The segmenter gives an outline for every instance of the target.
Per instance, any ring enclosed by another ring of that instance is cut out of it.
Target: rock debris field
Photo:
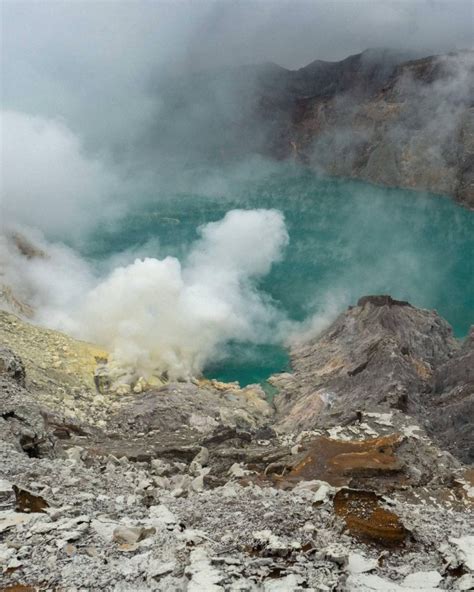
[[[474,590],[474,471],[472,467],[473,337],[461,343],[454,339],[447,323],[432,311],[423,311],[385,296],[365,298],[342,314],[324,333],[292,348],[292,371],[270,379],[279,392],[270,403],[259,385],[247,387],[198,379],[185,383],[146,381],[119,390],[116,368],[99,348],[30,324],[8,313],[0,313],[0,591],[202,591],[346,591]]]

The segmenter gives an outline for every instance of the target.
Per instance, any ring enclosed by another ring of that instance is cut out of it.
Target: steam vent
[[[25,0],[2,3],[0,199],[0,592],[474,592],[474,5],[466,0],[360,0],[349,2],[324,0],[168,1],[67,2]]]

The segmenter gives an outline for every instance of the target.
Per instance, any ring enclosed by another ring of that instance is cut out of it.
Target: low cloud
[[[78,237],[104,217],[112,215],[114,210],[113,197],[119,186],[118,180],[99,159],[90,157],[84,152],[80,140],[63,122],[12,111],[3,111],[1,117],[3,150],[2,159],[2,215],[4,224],[20,224],[38,228],[50,236]]]

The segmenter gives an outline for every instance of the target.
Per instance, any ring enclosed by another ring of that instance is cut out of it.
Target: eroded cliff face
[[[394,300],[388,296],[372,296],[360,299],[357,306],[351,307],[337,318],[326,330],[312,339],[294,345],[291,351],[292,372],[274,376],[271,381],[280,391],[275,400],[277,411],[276,426],[281,429],[292,431],[332,425],[344,425],[364,422],[372,412],[391,413],[397,410],[410,415],[426,428],[435,440],[465,462],[474,462],[474,378],[472,370],[473,347],[474,341],[471,335],[462,345],[453,338],[451,327],[434,311],[418,309],[405,302]]]
[[[188,80],[170,81],[168,91],[163,94],[162,119],[150,133],[150,151],[157,147],[164,158],[172,153],[226,162],[256,153],[278,159],[293,159],[326,174],[360,179],[387,186],[403,187],[449,195],[468,207],[474,207],[474,52],[470,51],[441,56],[419,57],[408,52],[374,49],[347,58],[339,62],[316,61],[294,72],[270,63],[195,75]]]
[[[294,109],[288,141],[296,159],[333,175],[358,178],[383,185],[412,188],[450,195],[468,207],[474,207],[474,53],[467,52],[450,56],[430,57],[399,64],[385,84],[366,93],[354,93],[349,90],[329,96],[318,96],[299,99]]]

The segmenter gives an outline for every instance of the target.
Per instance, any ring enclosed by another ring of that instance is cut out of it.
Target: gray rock
[[[435,370],[433,391],[426,396],[424,403],[429,430],[432,437],[437,438],[445,448],[467,463],[474,463],[474,326],[460,350],[449,360]]]
[[[416,412],[420,407],[423,394],[430,391],[434,368],[448,361],[459,348],[449,325],[433,311],[420,310],[386,296],[362,298],[356,307],[351,307],[334,321],[324,332],[305,342],[296,345],[291,349],[292,375],[276,376],[273,381],[281,389],[275,400],[278,414],[276,425],[287,430],[303,429],[357,420],[357,411],[395,408],[407,412]]]
[[[43,410],[24,388],[8,375],[0,375],[0,438],[4,441],[13,444],[16,449],[24,452],[31,457],[45,456],[53,454],[53,441],[45,422]]]
[[[15,496],[13,488],[13,484],[9,481],[5,479],[0,479],[0,511],[12,510],[15,505]]]
[[[417,309],[406,302],[397,301],[388,296],[369,296],[360,299],[357,306],[351,307],[334,321],[325,331],[311,339],[293,346],[291,353],[293,372],[272,377],[272,382],[280,390],[274,401],[277,410],[276,425],[278,429],[289,432],[341,424],[362,423],[365,411],[385,411],[393,409],[412,415],[425,427],[434,438],[460,459],[470,463],[474,458],[474,339],[472,333],[462,346],[453,336],[451,327],[434,311]]]
[[[4,376],[13,380],[21,387],[25,387],[25,382],[26,378],[24,365],[20,357],[7,347],[0,346],[0,376]]]
[[[150,528],[126,526],[119,526],[114,529],[112,538],[116,542],[122,544],[124,543],[129,544],[134,544],[143,540],[148,537],[152,535],[156,532],[156,528]]]
[[[230,385],[196,381],[191,387],[183,383],[106,401],[103,429],[88,427],[72,414],[66,422],[49,398],[36,391],[34,396],[7,374],[0,377],[0,528],[4,543],[0,547],[0,560],[7,567],[1,578],[6,587],[41,582],[53,589],[127,592],[131,590],[175,591],[196,590],[246,590],[258,592],[287,589],[346,590],[353,579],[353,589],[368,590],[372,586],[404,590],[403,579],[419,572],[443,573],[442,589],[468,590],[473,580],[464,576],[472,554],[472,488],[467,468],[434,444],[414,417],[393,406],[401,389],[408,390],[410,411],[416,413],[435,405],[437,395],[458,389],[470,379],[470,342],[461,347],[452,337],[448,326],[434,314],[385,297],[368,297],[340,318],[332,329],[310,343],[307,358],[295,356],[295,373],[277,377],[292,420],[299,418],[291,432],[282,430],[280,410],[274,427],[273,412],[257,391],[249,393]],[[332,478],[336,478],[360,493],[364,521],[367,501],[374,498],[410,532],[405,548],[382,550],[381,526],[367,521],[369,532],[375,525],[379,537],[369,545],[358,539],[340,513],[341,487]],[[28,455],[21,444],[21,434],[50,441],[50,451],[41,443]],[[321,419],[310,404],[327,383],[334,391],[324,393]],[[316,432],[301,433],[303,411],[313,416],[307,425],[319,427]],[[42,499],[50,506],[38,509],[31,504]],[[24,503],[11,498],[13,484]],[[47,415],[42,406],[46,399],[50,408]]]

